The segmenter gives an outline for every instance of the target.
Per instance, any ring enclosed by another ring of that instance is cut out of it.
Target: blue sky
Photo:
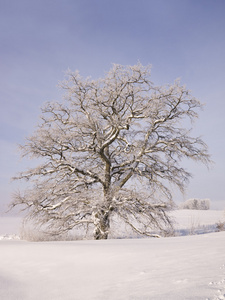
[[[172,83],[176,78],[181,78],[181,82],[186,85],[199,100],[207,105],[195,125],[195,135],[202,135],[207,144],[215,164],[209,170],[203,166],[185,162],[185,167],[194,175],[184,196],[175,193],[175,200],[180,201],[193,197],[211,199],[212,208],[225,208],[225,158],[224,154],[225,142],[225,117],[225,0],[81,0],[7,0],[0,0],[0,100],[1,108],[0,131],[0,212],[4,212],[13,192],[22,184],[10,182],[10,178],[30,164],[26,161],[21,161],[16,145],[24,142],[25,137],[32,134],[37,123],[43,103],[50,100],[60,100],[61,92],[56,85],[64,78],[64,73],[67,69],[78,70],[83,76],[101,77],[110,69],[112,62],[130,66],[140,61],[143,65],[152,64],[152,81],[156,84]]]

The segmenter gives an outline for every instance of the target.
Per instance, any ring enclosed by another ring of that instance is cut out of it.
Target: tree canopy
[[[31,184],[29,188],[22,193],[16,193],[12,206],[22,204],[28,211],[28,216],[49,227],[52,232],[59,233],[70,230],[77,226],[86,230],[93,230],[94,239],[106,239],[110,231],[110,221],[114,217],[128,225],[135,231],[141,234],[152,235],[156,228],[162,231],[166,230],[171,223],[167,213],[173,204],[169,185],[176,185],[182,192],[191,174],[181,166],[182,158],[187,158],[207,164],[210,160],[206,145],[200,137],[192,137],[192,121],[198,117],[198,109],[202,107],[201,103],[183,86],[177,81],[170,85],[156,86],[151,81],[151,66],[143,66],[139,63],[133,66],[113,65],[112,69],[102,78],[95,80],[88,78],[82,78],[78,72],[68,72],[66,79],[60,85],[65,91],[64,101],[47,103],[42,110],[41,121],[36,131],[21,147],[23,155],[41,159],[41,163],[37,166],[19,174],[16,178],[29,180]]]

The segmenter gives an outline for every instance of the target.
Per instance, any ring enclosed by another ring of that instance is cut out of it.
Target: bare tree
[[[199,101],[192,97],[189,91],[177,81],[171,85],[156,87],[150,80],[150,66],[145,67],[140,64],[126,67],[119,65],[114,65],[104,78],[98,80],[84,79],[78,73],[69,71],[67,79],[60,86],[66,91],[64,101],[60,102],[49,103],[43,108],[41,117],[42,121],[34,133],[21,148],[23,155],[43,159],[39,166],[19,174],[16,178],[31,180],[31,188],[16,194],[12,206],[23,204],[30,217],[38,220],[39,224],[46,224],[53,232],[60,233],[70,230],[77,226],[83,226],[87,229],[94,228],[94,239],[107,239],[109,233],[111,217],[116,215],[118,220],[122,220],[138,233],[147,235],[151,235],[154,228],[166,230],[171,223],[167,211],[173,204],[169,186],[176,185],[182,192],[191,174],[179,165],[182,158],[188,158],[205,163],[209,163],[209,157],[205,143],[199,138],[192,137],[190,129],[186,129],[187,125],[186,119],[192,121],[198,117],[196,110],[202,106]]]

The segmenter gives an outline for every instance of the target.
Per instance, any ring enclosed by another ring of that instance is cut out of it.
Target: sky
[[[193,134],[201,136],[207,144],[214,163],[210,168],[191,162],[184,162],[185,167],[193,174],[184,196],[174,191],[174,199],[178,203],[189,198],[210,198],[211,207],[217,209],[225,209],[225,158],[224,154],[225,142],[225,114],[225,0],[219,0],[71,0],[0,0],[0,105],[1,109],[0,132],[0,214],[6,210],[14,192],[23,185],[18,182],[12,182],[11,178],[29,166],[31,162],[21,160],[17,145],[24,143],[27,136],[31,135],[37,125],[43,104],[47,101],[61,100],[62,94],[57,85],[63,80],[66,70],[79,70],[84,77],[89,76],[95,79],[104,76],[114,63],[125,65],[133,65],[140,61],[143,65],[152,64],[152,81],[157,85],[172,83],[179,78],[205,106],[195,126]]]

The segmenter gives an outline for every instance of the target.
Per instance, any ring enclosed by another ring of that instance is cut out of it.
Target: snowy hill
[[[174,226],[176,231],[178,235],[184,235],[197,234],[213,232],[216,230],[216,225],[221,222],[225,222],[225,211],[221,210],[191,210],[185,209],[187,210],[176,210],[171,212],[171,216],[173,217],[175,223]]]
[[[41,242],[33,243],[24,241],[4,239],[0,240],[0,299],[11,300],[37,300],[41,299],[68,300],[156,300],[208,299],[213,300],[225,299],[225,232],[216,232],[198,235],[184,236],[155,239],[119,239],[99,241],[49,242]],[[203,212],[197,211],[178,211],[173,213],[178,222],[176,226],[180,229],[186,229],[190,224],[205,225],[213,225],[224,217],[223,212],[207,211]],[[12,233],[13,219],[10,223],[11,228],[9,233]]]

